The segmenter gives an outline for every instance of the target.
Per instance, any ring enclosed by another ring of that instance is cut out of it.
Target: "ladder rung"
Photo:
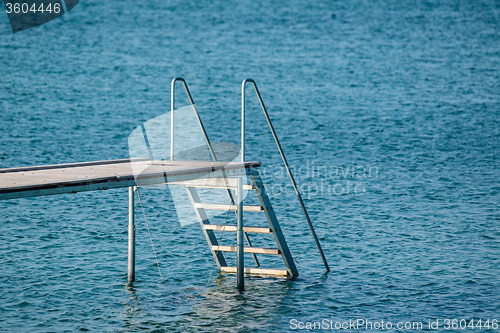
[[[187,187],[202,188],[222,189],[229,189],[236,190],[236,187],[230,186],[226,186],[208,185],[195,185],[197,186],[190,185],[186,185]],[[255,190],[254,186],[252,185],[245,185],[247,184],[243,185],[243,190]],[[170,186],[170,183],[169,184]]]
[[[251,268],[245,267],[244,269],[244,273],[246,274],[267,275],[289,276],[289,272],[286,270],[275,269],[271,269]],[[237,273],[237,267],[221,267],[220,269],[222,272],[231,273]]]
[[[282,253],[277,249],[264,248],[256,247],[244,247],[244,253],[266,254],[273,255],[279,255]],[[236,252],[238,247],[234,246],[212,246],[212,250],[214,251],[229,252]]]
[[[205,188],[228,189],[236,189],[237,185],[237,178],[209,178],[207,179],[197,179],[185,181],[169,182],[168,185],[182,185],[193,188]],[[253,184],[248,185],[243,183],[243,190],[256,190]]]
[[[221,204],[198,203],[197,202],[196,204],[195,202],[194,207],[198,209],[220,210],[226,210],[236,211],[237,209],[237,205]],[[243,211],[255,212],[259,212],[264,211],[263,207],[262,206],[254,205],[244,205],[243,207]]]
[[[228,225],[203,224],[203,228],[207,230],[224,231],[233,232],[237,232],[237,226],[229,225]],[[259,227],[243,227],[243,231],[246,233],[264,233],[268,234],[272,233],[272,232],[271,228]]]

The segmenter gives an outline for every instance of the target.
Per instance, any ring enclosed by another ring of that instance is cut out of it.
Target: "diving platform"
[[[294,178],[255,81],[247,78],[242,83],[241,144],[236,150],[233,143],[212,144],[205,130],[186,82],[183,78],[176,77],[171,82],[171,112],[151,119],[134,129],[128,139],[130,159],[126,159],[0,169],[0,200],[124,188],[128,188],[129,223],[128,228],[128,283],[135,282],[135,214],[134,209],[135,191],[140,200],[139,188],[158,185],[172,185],[184,187],[197,219],[220,272],[236,273],[238,290],[244,290],[244,274],[276,275],[294,278],[299,274],[259,173],[260,162],[245,161],[245,88],[247,84],[252,84],[269,127],[315,242],[327,271],[329,267]],[[175,109],[175,82],[181,82],[189,100],[195,126],[190,126],[186,108]],[[220,225],[210,223],[209,216],[211,210],[232,212],[236,214],[237,225],[226,224]],[[257,255],[281,256],[286,269],[261,268]],[[249,234],[256,236],[272,235],[275,241],[273,248],[253,247]],[[261,219],[265,226],[243,226],[243,212],[260,213],[264,215]],[[202,202],[198,191],[207,188],[225,190],[224,200],[215,195],[210,198],[212,202]],[[236,244],[222,245],[221,240],[225,232],[236,233]],[[236,252],[236,267],[228,266],[224,253]],[[251,205],[244,199],[245,191],[254,191],[258,201]],[[256,267],[244,267],[244,253],[252,254]],[[203,135],[198,137],[193,128]]]
[[[139,183],[143,186],[188,181],[198,179],[208,179],[226,177],[241,176],[246,174],[245,168],[260,167],[260,162],[231,163],[225,162],[195,161],[153,161],[141,159],[122,159],[115,160],[52,165],[14,168],[0,169],[0,200],[40,196],[131,187]],[[139,175],[133,173],[137,169],[142,170]]]
[[[123,159],[115,160],[14,168],[0,169],[0,200],[104,190],[111,189],[128,188],[129,198],[129,263],[128,280],[131,284],[135,279],[135,229],[134,192],[141,187],[155,185],[172,185],[185,187],[192,205],[215,261],[221,272],[231,273],[267,275],[277,275],[292,278],[298,276],[298,272],[259,174],[260,162],[180,161],[157,161],[146,159]],[[226,190],[229,196],[228,203],[202,203],[196,190],[200,188],[208,188]],[[238,225],[223,225],[211,224],[207,215],[208,210],[234,211],[238,218]],[[256,268],[260,265],[256,255],[277,255],[282,257],[287,270]],[[243,211],[260,212],[265,214],[269,226],[243,226]],[[253,247],[248,234],[272,234],[276,242],[276,248]],[[236,232],[239,237],[236,246],[219,244],[221,238],[215,232]],[[260,205],[243,205],[243,191],[255,191]],[[228,267],[223,252],[236,252],[240,262],[237,267]],[[243,253],[253,254],[257,267],[243,267]],[[252,184],[243,184],[242,176],[249,176]],[[249,246],[243,247],[243,236]]]

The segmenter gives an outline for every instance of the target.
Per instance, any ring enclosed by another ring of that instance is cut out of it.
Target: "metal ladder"
[[[252,185],[243,185],[242,189],[255,191],[261,205],[242,205],[242,211],[265,213],[269,227],[254,227],[244,226],[243,231],[246,235],[246,239],[249,246],[245,247],[243,252],[253,254],[256,261],[256,268],[244,267],[244,274],[269,275],[276,275],[290,278],[294,278],[298,276],[298,272],[287,244],[258,171],[252,168],[247,171],[252,181]],[[237,232],[237,226],[233,225],[229,225],[211,224],[205,210],[235,211],[238,214],[238,205],[233,204],[205,203],[201,202],[197,188],[212,188],[236,191],[236,196],[240,195],[237,189],[237,178],[213,178],[211,179],[199,179],[190,181],[178,182],[172,184],[185,186],[195,212],[217,265],[220,271],[230,273],[237,273],[237,266],[228,266],[223,253],[226,252],[237,252],[237,246],[219,245],[215,232]],[[260,265],[255,254],[270,255],[281,255],[287,269],[279,269],[259,268]],[[272,234],[276,242],[277,248],[272,248],[256,247],[252,246],[247,233],[258,234]]]
[[[204,184],[198,180],[191,184],[183,184],[185,185],[194,208],[217,264],[221,271],[237,272],[238,288],[243,290],[243,279],[244,273],[283,275],[294,277],[298,276],[298,273],[266,192],[257,169],[246,169],[253,182],[252,189],[256,190],[261,206],[243,206],[239,195],[237,205],[234,204],[233,196],[231,191],[236,185],[215,186],[225,188],[230,199],[231,205],[206,204],[201,202],[195,187],[212,187],[208,184]],[[252,84],[274,139],[290,179],[327,272],[330,271],[328,264],[306,208],[279,141],[255,81],[251,79],[245,79],[242,83],[242,108],[241,131],[241,162],[245,162],[245,90],[247,82]],[[265,233],[263,228],[243,227],[243,210],[263,211],[266,216],[270,227],[267,233],[273,233],[278,249],[257,248],[252,246],[247,233]],[[218,161],[197,111],[196,107],[186,82],[183,78],[177,77],[172,80],[171,87],[171,160],[174,161],[174,137],[175,83],[178,81],[182,82],[187,95],[198,121],[211,154],[213,161]],[[257,266],[260,266],[256,254],[270,254],[281,255],[288,270],[280,270],[251,268],[237,269],[243,267],[243,253],[252,253]],[[227,209],[236,211],[238,222],[238,227],[230,227],[211,225],[205,212],[208,209]],[[224,231],[237,231],[237,246],[220,246],[213,232],[219,230]],[[222,252],[237,252],[237,267],[228,267]],[[242,189],[241,179],[237,179],[237,195],[241,193]],[[247,241],[248,247],[243,248],[243,234]],[[222,180],[227,183],[231,178],[222,177]]]

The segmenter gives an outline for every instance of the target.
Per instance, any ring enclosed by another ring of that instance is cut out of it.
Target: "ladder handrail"
[[[213,149],[197,110],[193,99],[187,84],[184,78],[180,77],[173,77],[171,84],[171,141],[170,160],[173,161],[174,159],[174,120],[175,98],[175,84],[178,80],[182,82],[187,95],[190,102],[192,106],[198,122],[200,126],[210,151],[213,161],[217,161],[216,155]],[[234,200],[233,195],[230,189],[227,189],[227,191],[231,204],[234,204]],[[244,233],[245,238],[250,247],[251,246],[251,242],[249,237],[248,237],[247,233]],[[257,258],[256,254],[252,254],[252,255],[257,266],[260,266],[259,262]],[[224,170],[222,170],[224,177],[226,177],[226,174]],[[151,160],[152,156],[150,152]]]
[[[208,146],[211,154],[214,161],[218,161],[217,160],[216,156],[201,120],[193,99],[191,95],[190,91],[186,82],[183,77],[174,77],[171,83],[171,139],[170,160],[173,161],[174,159],[174,121],[175,99],[175,84],[178,80],[182,82],[187,95],[190,102],[192,106],[198,122],[200,126]]]
[[[290,169],[284,153],[265,106],[255,81],[250,78],[248,78],[242,81],[242,103],[241,126],[241,162],[244,162],[245,154],[245,88],[247,83],[252,83],[260,104],[265,116],[279,151],[288,174],[297,196],[316,244],[321,256],[327,272],[330,271],[327,261],[320,244],[301,195],[295,181]]]

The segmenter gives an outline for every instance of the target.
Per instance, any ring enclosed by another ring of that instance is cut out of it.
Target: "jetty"
[[[171,91],[170,159],[156,159],[150,146],[146,131],[142,128],[149,157],[87,162],[0,169],[0,200],[124,188],[128,188],[129,201],[128,248],[128,283],[135,282],[135,214],[134,210],[135,192],[139,187],[165,184],[185,187],[190,201],[220,272],[237,273],[237,289],[244,290],[244,274],[276,275],[294,279],[299,274],[259,173],[260,161],[245,161],[245,87],[248,82],[252,84],[272,133],[306,219],[327,271],[329,267],[293,176],[256,84],[252,79],[243,80],[242,86],[241,161],[226,162],[218,161],[199,116],[185,79],[177,77],[172,80]],[[175,83],[180,81],[183,85],[211,155],[211,159],[206,161],[175,159],[174,144]],[[209,210],[234,211],[237,217],[237,226],[211,224],[207,214]],[[211,202],[201,202],[197,188],[211,188],[226,191],[230,203]],[[265,227],[244,226],[242,214],[246,211],[262,213],[269,224]],[[272,234],[276,243],[276,248],[253,247],[248,234]],[[273,255],[282,257],[285,268],[261,268],[256,255]],[[223,246],[218,243],[217,232],[237,232],[237,240],[235,246]],[[257,204],[252,205],[244,204],[243,191],[255,191],[258,199]],[[224,256],[225,252],[236,252],[236,267],[228,266]],[[244,253],[251,253],[257,267],[244,267]],[[249,184],[244,183],[243,176],[251,180]]]

